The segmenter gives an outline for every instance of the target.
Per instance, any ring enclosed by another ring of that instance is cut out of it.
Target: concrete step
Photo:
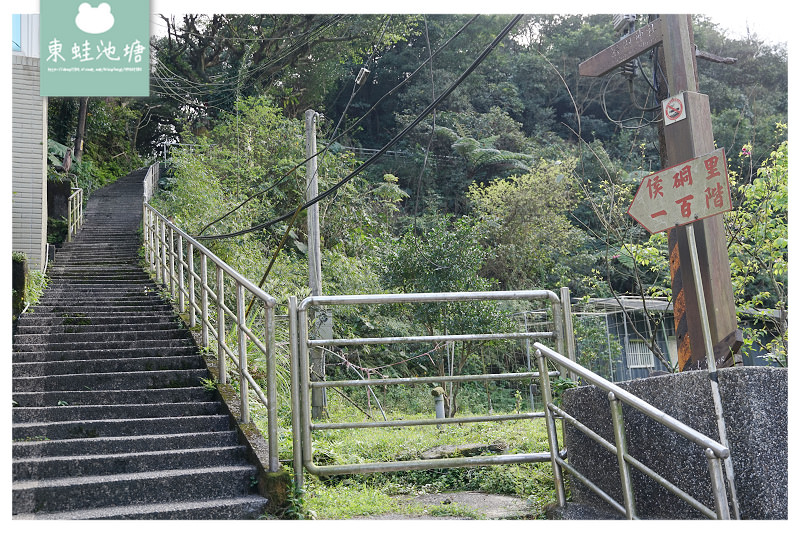
[[[57,361],[121,358],[154,357],[189,355],[197,355],[197,348],[193,345],[185,345],[187,346],[169,347],[158,346],[146,348],[87,349],[83,350],[49,350],[12,352],[12,359],[14,363]]]
[[[244,447],[240,446],[185,449],[95,455],[82,455],[58,457],[16,459],[12,461],[12,478],[18,481],[35,479],[39,480],[71,477],[122,474],[163,470],[171,470],[199,467],[213,467],[229,465],[241,465],[244,461]]]
[[[214,400],[215,392],[204,387],[185,387],[183,388],[111,390],[107,391],[54,391],[32,392],[13,392],[12,397],[15,407],[49,407],[63,405],[115,405],[127,403],[143,404],[148,403],[206,402]]]
[[[134,404],[102,405],[69,405],[42,407],[13,407],[12,412],[12,424],[64,422],[72,422],[84,420],[107,420],[128,418],[135,419],[173,417],[186,417],[218,414],[222,408],[220,402],[203,402],[156,403]]]
[[[73,305],[68,304],[52,306],[44,305],[35,307],[33,313],[45,315],[50,314],[57,314],[63,316],[85,316],[93,314],[113,314],[122,312],[148,315],[154,313],[167,313],[172,312],[172,308],[170,304],[164,303],[155,303],[150,305],[130,305],[122,306],[97,304]]]
[[[12,363],[12,377],[40,377],[47,376],[135,372],[140,371],[200,369],[205,368],[205,364],[200,356],[193,354],[181,356],[135,357],[129,358],[98,359],[63,361]]]
[[[157,336],[164,332],[183,329],[182,324],[175,319],[154,320],[150,322],[127,323],[123,320],[115,323],[92,324],[89,318],[70,320],[62,319],[53,319],[49,324],[33,325],[17,325],[16,331],[17,335],[26,335],[39,334],[43,331],[47,331],[49,335],[69,333],[78,333],[88,335],[109,332],[133,332],[148,331]]]
[[[108,341],[96,342],[88,341],[60,342],[33,344],[14,344],[13,349],[16,352],[44,351],[51,350],[57,351],[66,350],[90,350],[105,349],[109,350],[127,348],[170,348],[175,347],[188,346],[192,344],[191,340],[187,338],[180,339],[140,339],[129,341]]]
[[[153,504],[201,499],[229,498],[233,496],[244,496],[251,493],[252,481],[256,472],[253,466],[227,466],[200,468],[65,478],[12,482],[12,507],[15,513],[49,513],[116,505]]]
[[[237,445],[237,435],[235,430],[225,431],[157,434],[147,434],[130,436],[83,438],[60,440],[33,440],[13,442],[13,457],[19,459],[28,458],[59,457],[73,455],[88,455],[119,454],[167,450],[233,446]]]
[[[191,500],[191,501],[108,507],[59,513],[38,513],[34,515],[14,515],[15,519],[60,520],[124,520],[145,519],[162,520],[166,519],[189,520],[211,520],[256,519],[262,516],[267,500],[257,495],[247,495],[243,497],[208,500]]]
[[[201,386],[201,379],[209,379],[208,369],[191,369],[187,370],[143,371],[137,372],[84,374],[72,375],[61,375],[37,377],[17,377],[11,379],[14,392],[66,391],[130,389],[183,387]]]
[[[18,346],[29,345],[43,345],[56,346],[68,344],[127,342],[154,340],[162,341],[188,339],[192,337],[187,330],[174,327],[169,329],[147,330],[136,329],[130,330],[120,328],[116,331],[70,332],[52,332],[31,334],[25,333],[20,333],[14,337],[14,344]],[[74,325],[71,329],[78,327]]]
[[[86,323],[86,321],[81,319],[89,319],[93,323],[120,323],[119,319],[128,320],[132,322],[140,321],[138,322],[147,321],[153,319],[161,320],[166,319],[176,320],[177,318],[173,310],[167,309],[152,310],[148,312],[143,312],[135,310],[115,311],[107,311],[99,312],[95,311],[87,312],[44,312],[35,308],[33,313],[23,315],[23,317],[29,316],[32,318],[26,318],[25,322],[20,322],[21,324],[34,323],[39,323],[41,319],[70,319],[71,322]]]
[[[217,414],[185,417],[152,417],[136,419],[83,420],[34,423],[21,423],[12,425],[12,440],[19,441],[41,440],[46,439],[53,440],[87,438],[129,436],[159,434],[229,431],[231,422],[227,415]]]

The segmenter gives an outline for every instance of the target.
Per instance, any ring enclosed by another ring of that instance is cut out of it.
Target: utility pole
[[[695,47],[690,15],[666,15],[662,46],[659,52],[659,61],[667,78],[667,86],[661,89],[668,94],[659,95],[661,100],[684,93],[687,119],[668,125],[659,125],[659,136],[662,141],[662,167],[665,168],[715,150],[708,96],[699,93]],[[702,282],[705,292],[705,304],[709,311],[709,322],[715,362],[718,367],[733,367],[735,356],[742,343],[741,332],[737,329],[736,313],[731,280],[730,267],[722,216],[714,216],[694,224]],[[680,371],[707,368],[703,335],[698,314],[699,304],[689,258],[690,249],[686,228],[680,227],[667,232]]]
[[[602,76],[657,46],[661,60],[661,69],[666,77],[660,88],[659,100],[682,95],[685,105],[685,119],[659,127],[663,169],[715,150],[708,95],[699,94],[695,49],[690,15],[663,15],[579,65],[579,73],[584,76]],[[716,367],[732,366],[741,343],[741,333],[737,328],[736,316],[724,228],[721,216],[714,216],[694,223],[706,306],[709,311],[710,329]],[[675,325],[680,371],[707,368],[704,340],[692,271],[686,228],[680,227],[668,231],[670,269],[673,294]]]
[[[318,204],[316,203],[307,208],[307,238],[309,269],[309,285],[312,297],[321,295],[321,266],[320,243],[319,212]],[[307,161],[306,166],[306,202],[318,196],[318,169],[317,164],[316,127],[318,115],[315,111],[309,109],[305,112],[306,152]],[[325,357],[320,347],[314,347],[310,353],[311,361],[310,372],[319,379],[324,379],[325,373]],[[326,405],[325,389],[312,389],[312,418],[317,419],[323,416]],[[309,319],[312,325],[315,324],[316,314],[312,309],[309,314]]]
[[[728,447],[726,429],[717,380],[717,367],[732,366],[741,343],[741,334],[737,327],[729,260],[721,214],[668,230],[669,258],[680,371],[707,368],[721,443]],[[659,45],[659,67],[666,77],[658,97],[663,103],[663,123],[659,128],[662,168],[666,169],[714,151],[714,143],[709,100],[708,96],[699,93],[694,37],[690,15],[664,15],[597,54],[579,66],[579,74],[587,76],[601,76]],[[735,518],[740,518],[731,456],[724,461]]]

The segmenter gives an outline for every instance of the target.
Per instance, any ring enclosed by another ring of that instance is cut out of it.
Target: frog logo
[[[96,7],[92,7],[90,3],[85,2],[79,5],[79,12],[75,19],[75,24],[81,31],[91,34],[101,34],[106,32],[114,26],[115,20],[111,10],[111,6],[105,2],[101,3]]]

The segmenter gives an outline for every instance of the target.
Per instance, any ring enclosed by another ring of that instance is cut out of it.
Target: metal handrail
[[[68,199],[68,227],[67,242],[70,242],[72,239],[82,227],[84,221],[83,204],[83,188],[72,188],[72,193]]]
[[[303,468],[315,475],[332,475],[422,469],[552,461],[551,454],[547,452],[459,458],[329,465],[314,464],[311,432],[320,430],[369,428],[374,427],[402,427],[439,424],[483,422],[543,418],[545,413],[523,413],[508,415],[469,416],[450,419],[412,419],[396,421],[378,421],[323,423],[311,423],[309,393],[314,389],[350,386],[371,387],[369,386],[445,382],[507,380],[523,380],[540,379],[541,372],[527,372],[457,376],[448,376],[327,381],[323,379],[312,380],[309,365],[309,350],[314,347],[331,346],[349,346],[448,341],[482,341],[503,339],[526,340],[541,338],[554,339],[560,347],[563,343],[561,324],[561,300],[556,293],[546,290],[494,291],[470,292],[315,296],[307,298],[298,304],[296,298],[289,297],[289,307],[291,347],[292,411],[293,435],[301,436],[294,443],[295,484],[301,487],[303,482]],[[555,329],[551,332],[523,333],[504,333],[361,338],[351,339],[310,339],[308,323],[309,308],[316,306],[357,305],[376,305],[404,303],[486,301],[489,300],[547,300],[553,305]],[[545,376],[558,376],[559,372],[545,372]]]
[[[250,423],[249,392],[251,388],[258,399],[267,409],[268,425],[269,471],[274,472],[280,469],[278,449],[277,394],[275,344],[275,312],[276,300],[214,254],[191,236],[179,228],[146,201],[143,204],[143,230],[146,262],[155,275],[156,281],[163,284],[177,302],[180,313],[188,311],[190,328],[196,327],[199,315],[203,346],[209,348],[211,335],[216,338],[219,383],[227,383],[226,361],[229,355],[234,364],[239,378],[241,413],[241,423]],[[266,395],[248,371],[248,343],[252,343],[265,356],[267,380]],[[264,305],[264,328],[263,339],[246,324],[245,291]],[[232,310],[225,305],[224,290],[226,275],[236,286],[236,309]],[[233,349],[226,341],[226,316],[231,318],[237,331],[237,345]],[[208,262],[216,268],[216,287],[212,288],[208,282]],[[199,256],[200,274],[195,268],[195,256]]]
[[[538,342],[534,344],[541,374],[546,368],[549,360],[573,373],[608,394],[610,403],[615,445],[609,442],[553,403],[549,383],[543,380],[542,392],[552,449],[557,449],[558,444],[553,421],[557,416],[594,440],[610,452],[616,454],[619,462],[623,499],[623,505],[617,502],[560,457],[554,456],[552,461],[560,505],[564,505],[566,501],[564,493],[561,469],[565,469],[629,519],[636,519],[632,482],[628,465],[633,466],[706,516],[719,519],[730,519],[730,512],[723,477],[723,460],[730,456],[730,450],[725,446],[656,408],[638,397],[542,344]],[[622,402],[700,446],[704,451],[708,464],[715,507],[713,511],[633,457],[628,453],[621,406]]]

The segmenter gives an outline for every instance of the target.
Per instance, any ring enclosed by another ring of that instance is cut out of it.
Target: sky
[[[749,27],[750,32],[771,43],[786,42],[790,40],[790,18],[785,0],[761,0],[757,2],[736,0],[675,0],[667,2],[646,4],[640,1],[621,0],[560,0],[555,4],[545,2],[510,0],[409,0],[382,3],[366,0],[341,0],[333,6],[329,1],[315,0],[301,0],[294,2],[281,2],[256,0],[150,0],[151,11],[155,13],[178,13],[191,11],[209,13],[225,11],[229,13],[252,12],[330,13],[334,11],[348,13],[375,13],[384,12],[407,13],[515,13],[548,12],[547,7],[558,6],[556,11],[566,13],[639,13],[649,10],[656,12],[679,13],[703,13],[729,31],[732,38],[745,36]],[[38,13],[39,0],[17,0],[3,3],[6,12]],[[93,5],[102,0],[91,0]]]

